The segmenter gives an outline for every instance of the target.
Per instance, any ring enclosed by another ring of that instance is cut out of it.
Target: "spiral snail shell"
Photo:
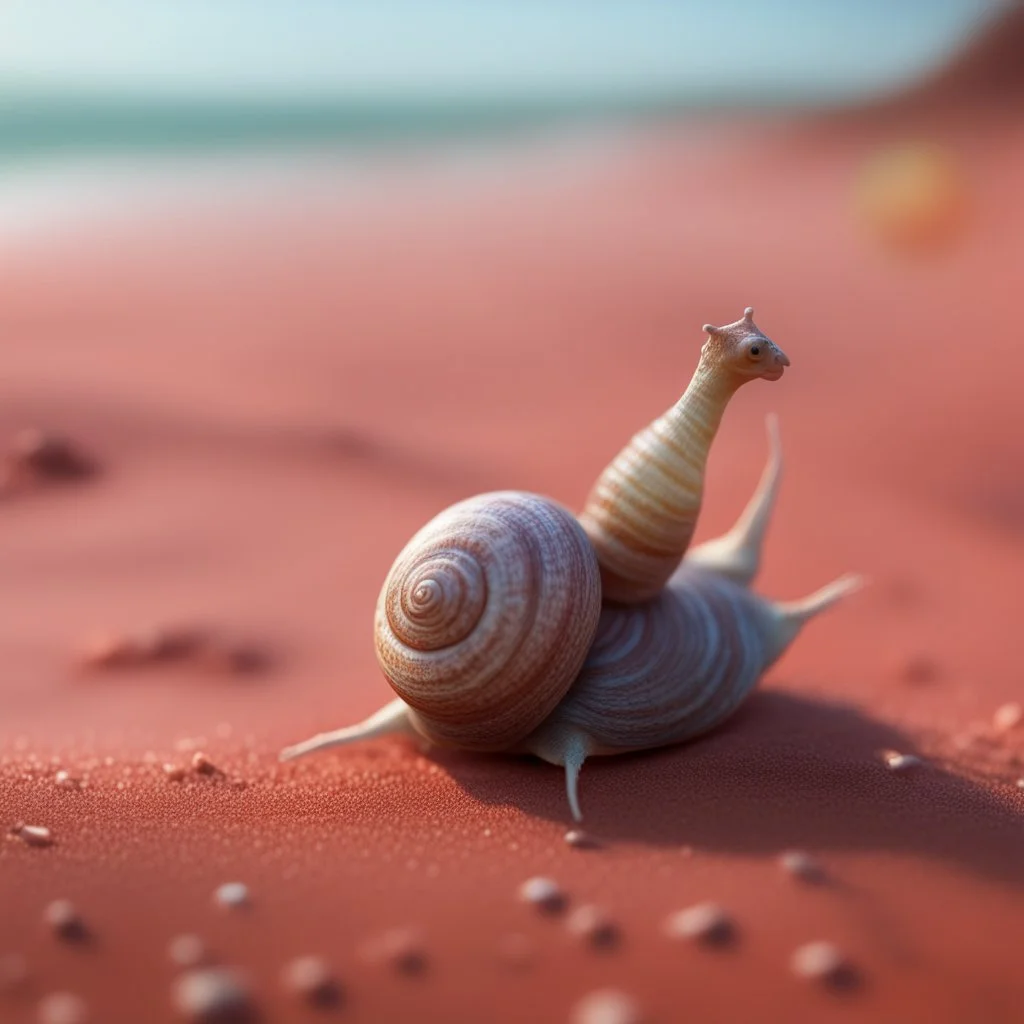
[[[857,586],[856,577],[843,577],[801,601],[777,604],[750,592],[781,474],[781,450],[775,418],[769,418],[770,458],[754,495],[732,531],[689,550],[701,505],[705,462],[726,405],[742,384],[754,379],[778,380],[790,360],[755,325],[749,307],[741,320],[720,329],[705,325],[708,336],[690,384],[676,405],[632,439],[596,482],[578,521],[562,506],[539,495],[510,491],[479,495],[448,508],[419,531],[399,554],[380,592],[374,625],[378,662],[399,697],[360,724],[322,734],[281,752],[284,760],[340,745],[404,731],[470,750],[528,752],[565,769],[567,795],[573,818],[581,819],[577,782],[585,758],[679,743],[715,727],[734,711],[808,620]]]
[[[396,559],[380,592],[375,619],[376,653],[385,677],[410,709],[416,730],[437,743],[482,751],[506,749],[532,732],[556,706],[580,670],[596,632],[601,605],[600,580],[596,557],[578,521],[565,509],[547,498],[522,492],[492,492],[460,502],[437,515],[412,538]]]

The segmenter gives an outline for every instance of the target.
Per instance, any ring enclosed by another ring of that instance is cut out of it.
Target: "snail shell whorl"
[[[393,688],[413,710],[416,727],[433,740],[470,749],[495,750],[510,747],[536,728],[564,696],[583,663],[596,631],[601,605],[600,577],[596,557],[581,527],[567,509],[544,497],[512,491],[484,494],[451,506],[422,528],[399,554],[382,588],[374,620],[377,660]]]
[[[729,716],[749,694],[776,653],[770,641],[773,622],[767,604],[742,586],[715,573],[685,564],[659,596],[645,605],[606,605],[602,612],[598,633],[576,682],[543,728],[570,728],[588,736],[594,753],[644,749],[683,741],[711,729]]]

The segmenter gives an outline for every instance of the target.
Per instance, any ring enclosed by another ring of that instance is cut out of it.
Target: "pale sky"
[[[116,91],[133,95],[313,96],[368,95],[517,95],[628,90],[712,93],[820,85],[829,93],[877,83],[882,86],[910,77],[947,52],[995,5],[992,0],[607,0],[241,0],[0,0],[0,82],[8,89]]]

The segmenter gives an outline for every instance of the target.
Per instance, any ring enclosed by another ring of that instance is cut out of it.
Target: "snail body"
[[[668,584],[655,598],[643,604],[604,603],[595,640],[573,686],[542,726],[522,744],[522,750],[565,768],[567,796],[573,818],[582,820],[578,794],[579,772],[586,758],[655,748],[694,739],[724,722],[750,694],[766,670],[786,651],[805,623],[860,586],[857,575],[844,575],[807,597],[791,602],[773,602],[748,589],[758,574],[766,531],[778,492],[782,469],[782,453],[777,420],[768,416],[769,457],[755,492],[734,526],[727,533],[690,550]]]
[[[558,503],[524,492],[494,492],[452,505],[417,533],[397,558],[380,593],[374,624],[378,662],[399,697],[360,724],[323,734],[282,751],[285,760],[344,744],[403,732],[444,745],[483,751],[528,752],[565,769],[568,803],[579,821],[578,779],[585,758],[676,744],[712,729],[732,713],[796,636],[803,624],[857,586],[854,577],[845,577],[800,601],[777,604],[751,592],[781,473],[781,447],[774,418],[769,419],[770,456],[757,490],[735,526],[723,536],[688,549],[701,504],[705,460],[726,403],[746,379],[779,379],[789,359],[755,327],[749,308],[741,321],[723,328],[710,328],[695,378],[676,406],[630,442],[598,480],[578,521]]]
[[[728,577],[686,561],[667,586],[649,605],[605,605],[594,644],[575,683],[543,725],[520,748],[565,769],[568,800],[574,819],[581,820],[578,792],[578,774],[586,757],[642,750],[685,742],[711,730],[727,719],[752,691],[765,671],[782,655],[804,623],[858,585],[854,577],[843,577],[802,601],[778,604],[760,597]]]

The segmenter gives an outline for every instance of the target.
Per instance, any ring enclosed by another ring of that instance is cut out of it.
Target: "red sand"
[[[0,438],[29,423],[63,430],[102,460],[100,478],[7,498],[0,506],[4,612],[0,619],[0,821],[49,825],[58,840],[49,850],[0,842],[0,952],[22,952],[32,975],[23,992],[0,996],[3,1021],[33,1021],[38,997],[56,989],[82,994],[98,1022],[174,1021],[167,942],[182,931],[200,933],[223,961],[251,971],[268,1021],[314,1019],[281,989],[280,972],[294,956],[315,952],[334,962],[350,996],[341,1018],[354,1021],[564,1021],[583,993],[610,984],[632,993],[656,1021],[1018,1021],[1024,1018],[1020,947],[1024,932],[1024,729],[997,738],[988,724],[999,705],[1019,697],[1024,435],[1019,299],[1024,252],[1024,140],[1017,124],[948,123],[941,136],[967,168],[976,202],[970,229],[954,248],[911,260],[880,251],[849,213],[851,182],[872,144],[856,134],[815,147],[813,135],[781,129],[703,135],[699,152],[680,131],[636,142],[623,159],[543,167],[476,185],[391,183],[387,210],[349,190],[213,217],[186,206],[171,219],[2,245]],[[569,849],[561,773],[529,760],[446,755],[434,761],[387,741],[280,768],[276,750],[317,730],[355,720],[390,696],[374,662],[369,629],[378,586],[407,536],[445,504],[483,489],[527,487],[578,507],[595,475],[632,432],[672,402],[694,367],[704,321],[729,322],[748,304],[793,362],[781,383],[750,385],[734,401],[713,452],[701,537],[727,528],[752,489],[765,455],[764,412],[779,411],[788,468],[760,589],[797,597],[849,568],[866,572],[873,586],[811,626],[734,722],[692,746],[588,764],[581,784],[588,829],[607,840],[600,850]],[[270,645],[278,660],[267,674],[233,677],[179,665],[83,676],[71,660],[89,632],[196,620]],[[537,873],[560,879],[576,902],[599,902],[622,923],[623,945],[597,953],[515,900],[518,883]],[[740,929],[736,947],[717,951],[672,944],[660,934],[667,913],[707,899],[725,905]],[[832,994],[789,973],[791,951],[817,938],[839,944],[864,976],[858,991]],[[357,950],[387,927],[422,928],[430,965],[416,978],[363,962]],[[58,896],[76,902],[95,934],[92,944],[68,947],[44,930],[42,909]],[[821,859],[834,884],[804,886],[779,870],[775,855],[796,846]],[[185,763],[200,748],[227,774],[169,783],[162,762]],[[234,879],[251,886],[252,909],[233,915],[212,905],[214,887]],[[536,955],[530,968],[511,970],[498,953],[510,932],[527,935]],[[885,769],[884,751],[918,752],[928,763],[904,776]],[[916,685],[900,675],[918,654],[935,660],[936,678]],[[90,782],[81,792],[54,784],[58,765]]]

